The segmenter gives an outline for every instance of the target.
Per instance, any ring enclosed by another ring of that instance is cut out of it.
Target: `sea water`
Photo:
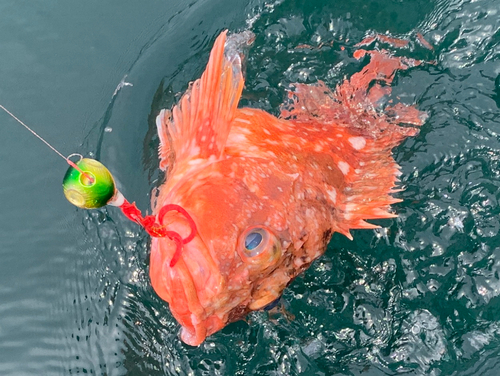
[[[171,1],[36,1],[4,0],[0,6],[0,101],[67,155],[76,152],[100,159],[112,171],[123,194],[145,211],[150,208],[151,190],[165,178],[158,170],[155,118],[161,108],[172,106],[189,83],[200,76],[217,33],[227,27],[231,32],[250,28],[257,36],[249,55],[242,104],[278,114],[288,83],[325,81],[332,88],[367,64],[352,57],[355,43],[378,32],[409,40],[409,46],[400,50],[387,45],[372,46],[428,62],[395,76],[392,99],[417,106],[429,116],[419,135],[405,142],[393,152],[402,169],[402,203],[393,206],[399,218],[376,222],[384,227],[374,231],[353,231],[354,242],[335,234],[326,253],[285,290],[279,311],[251,313],[246,320],[231,324],[196,348],[181,343],[178,334],[179,327],[165,303],[153,292],[148,276],[148,236],[113,208],[89,211],[75,209],[63,198],[61,182],[66,166],[64,162],[7,116],[1,115],[0,301],[0,375],[418,375],[498,375],[500,362],[500,215],[499,201],[500,109],[500,9],[497,0],[393,0]],[[418,32],[434,47],[428,50],[417,38]]]

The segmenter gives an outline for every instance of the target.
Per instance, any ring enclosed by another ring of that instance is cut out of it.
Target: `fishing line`
[[[58,155],[62,158],[71,166],[77,170],[82,174],[88,179],[89,183],[93,183],[95,178],[91,175],[83,171],[72,161],[69,159],[73,156],[79,156],[81,160],[84,157],[79,154],[74,153],[67,157],[66,157],[48,142],[22,121],[18,118],[6,108],[0,104],[0,108],[6,112],[10,116],[40,140]]]
[[[143,216],[135,204],[127,201],[123,195],[116,187],[113,177],[107,168],[97,160],[86,158],[79,154],[75,153],[65,156],[7,109],[0,103],[0,108],[67,162],[70,166],[63,180],[63,186],[64,194],[69,202],[78,207],[86,209],[94,209],[109,205],[119,207],[124,215],[141,226],[153,237],[163,238],[167,237],[175,243],[176,248],[169,265],[173,267],[180,258],[183,246],[193,240],[197,232],[196,224],[187,211],[177,204],[167,204],[160,209],[158,217],[151,215]],[[171,211],[176,211],[186,218],[191,231],[187,238],[182,238],[177,232],[168,230],[162,223],[165,214]],[[74,162],[69,158],[79,157],[78,161]]]

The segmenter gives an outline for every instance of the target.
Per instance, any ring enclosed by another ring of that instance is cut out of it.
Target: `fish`
[[[396,71],[418,66],[420,61],[391,55],[388,51],[357,50],[354,57],[369,61],[361,70],[331,89],[322,81],[312,84],[297,83],[290,86],[278,117],[257,108],[238,107],[244,87],[244,60],[255,37],[251,31],[229,34],[226,29],[215,39],[204,74],[192,83],[173,108],[161,110],[156,120],[159,142],[159,168],[165,172],[165,181],[152,193],[152,209],[159,222],[175,236],[152,238],[149,271],[152,286],[159,297],[168,303],[171,312],[180,325],[180,339],[188,345],[197,346],[230,323],[242,319],[252,311],[264,309],[280,298],[285,288],[325,252],[333,234],[337,232],[352,240],[352,229],[374,229],[380,227],[366,220],[396,217],[389,205],[402,201],[394,196],[401,171],[392,155],[392,149],[408,137],[417,135],[426,115],[411,105],[386,102]]]

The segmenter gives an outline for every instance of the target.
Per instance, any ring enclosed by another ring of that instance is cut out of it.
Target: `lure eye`
[[[90,209],[99,208],[108,204],[116,192],[114,180],[107,168],[99,162],[92,159],[84,158],[76,163],[77,167],[86,173],[83,174],[73,167],[69,167],[63,180],[63,187],[64,193],[69,202],[78,207],[86,209]]]
[[[243,261],[254,264],[265,264],[267,267],[277,261],[281,255],[281,245],[277,237],[267,228],[258,226],[254,226],[245,230],[240,236],[237,247],[238,252]]]

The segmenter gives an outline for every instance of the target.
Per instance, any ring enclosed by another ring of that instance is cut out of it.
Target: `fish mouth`
[[[206,246],[197,235],[190,243],[185,245],[181,256],[173,267],[169,265],[176,248],[175,242],[165,238],[159,239],[155,237],[152,241],[151,252],[150,277],[154,289],[161,298],[169,303],[172,314],[182,327],[180,335],[182,341],[191,346],[198,346],[210,335],[221,329],[225,326],[224,314],[219,310],[218,295],[224,290],[219,271],[215,269],[213,260],[207,259],[202,247]]]
[[[189,243],[195,238],[197,231],[196,225],[187,211],[179,205],[171,204],[167,204],[160,209],[158,215],[158,221],[164,226],[169,229],[169,233],[176,236],[167,236],[171,242],[166,239],[158,245],[162,251],[163,276],[169,280],[165,281],[165,287],[170,289],[169,300],[171,311],[184,328],[181,334],[183,341],[190,344],[196,344],[204,340],[206,336],[206,327],[203,323],[203,319],[206,314],[204,308],[201,304],[198,294],[199,288],[196,283],[195,276],[192,270],[193,265],[189,266],[189,261],[181,257],[183,252]],[[172,243],[175,243],[175,250],[168,263],[168,258],[167,253],[171,254]],[[180,235],[188,230],[190,234],[184,237]],[[200,269],[199,264],[194,267],[194,272]]]

